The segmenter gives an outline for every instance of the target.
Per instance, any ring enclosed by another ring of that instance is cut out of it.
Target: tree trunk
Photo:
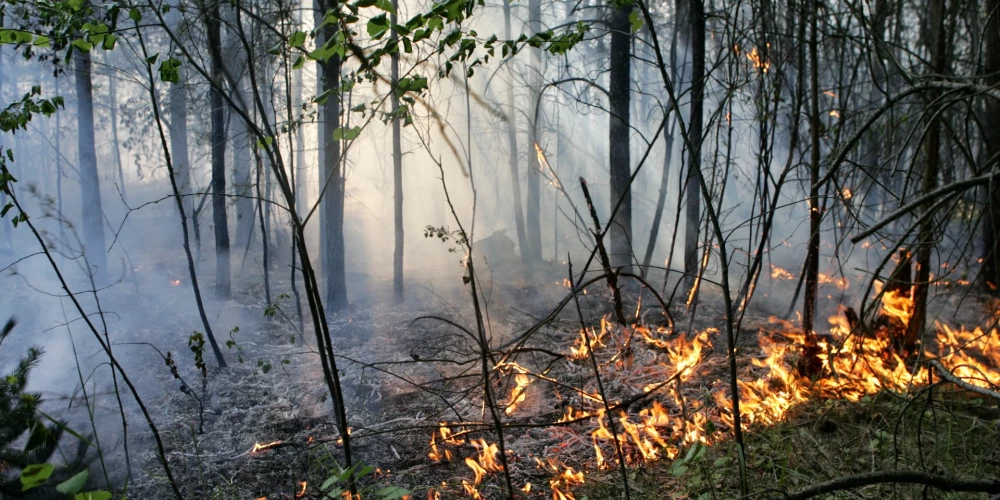
[[[526,236],[528,244],[528,257],[526,261],[530,263],[538,263],[541,259],[541,240],[540,219],[541,215],[540,198],[540,165],[535,146],[539,140],[537,124],[535,118],[541,119],[541,114],[536,112],[535,108],[539,101],[538,97],[541,90],[541,73],[543,69],[541,63],[541,48],[530,49],[532,65],[529,69],[530,102],[529,107],[531,111],[528,130],[529,137],[528,156],[526,219]],[[541,9],[540,0],[529,0],[529,37],[541,32]]]
[[[399,105],[399,99],[395,89],[399,76],[399,59],[398,50],[391,55],[391,80],[392,84],[391,107],[393,116],[392,123],[392,141],[394,192],[394,222],[393,287],[395,303],[401,303],[404,298],[403,271],[404,243],[403,208],[403,187],[400,119],[398,115]],[[398,0],[392,0],[393,12],[391,16],[391,25],[396,26],[398,6]],[[391,34],[391,40],[395,41],[398,37],[395,28]]]
[[[688,157],[688,170],[685,182],[686,208],[684,254],[685,288],[691,289],[695,284],[695,279],[699,272],[698,243],[701,195],[699,183],[703,120],[704,81],[705,65],[705,29],[704,6],[701,0],[690,0],[688,14],[692,55],[691,102],[690,107],[689,132],[690,149]]]
[[[327,310],[333,312],[345,309],[347,304],[343,226],[344,214],[344,180],[342,171],[340,141],[333,139],[333,133],[339,128],[340,118],[340,105],[341,61],[339,56],[335,55],[321,63],[324,90],[337,89],[329,98],[323,107],[324,142],[322,167],[320,178],[320,191],[322,198],[321,238],[325,241],[324,265],[323,269],[326,277],[326,290]],[[329,40],[336,36],[338,28],[337,23],[330,23],[323,28],[323,40]],[[325,0],[326,9],[338,9],[338,3],[333,0]]]
[[[631,192],[629,181],[631,173],[629,136],[630,110],[630,74],[631,24],[629,17],[631,6],[621,8],[616,6],[611,14],[611,47],[609,55],[610,76],[609,81],[609,154],[610,182],[610,208],[613,212],[620,199],[621,203],[610,224],[610,258],[612,266],[628,271],[632,261],[632,217]]]
[[[218,0],[212,2],[209,15],[206,19],[207,36],[211,54],[211,76],[215,83],[210,90],[211,120],[212,199],[216,254],[216,296],[220,298],[228,298],[231,292],[230,261],[230,242],[226,209],[226,178],[225,153],[226,141],[223,97],[219,89],[223,86],[220,25],[221,21]]]
[[[994,182],[988,189],[983,232],[983,286],[988,293],[997,294],[1000,290],[1000,183]],[[985,28],[986,43],[984,72],[987,76],[986,83],[992,86],[1000,85],[1000,19],[997,14],[1000,10],[1000,0],[986,0],[987,24]],[[988,98],[986,104],[986,133],[984,138],[988,157],[993,158],[1000,154],[1000,100]]]
[[[123,199],[127,199],[126,188],[123,172],[120,150],[120,146],[117,123],[117,104],[116,81],[114,75],[109,73],[109,102],[112,133],[113,150],[117,169],[120,190]]]
[[[919,227],[919,244],[917,248],[916,275],[913,290],[913,311],[902,346],[906,352],[912,353],[921,336],[926,323],[927,303],[929,291],[931,256],[934,245],[936,223],[933,217],[924,217]],[[936,188],[939,172],[941,137],[936,101],[940,96],[940,91],[931,91],[927,98],[933,104],[927,112],[931,118],[928,127],[924,170],[921,174],[922,193],[929,193]],[[931,71],[935,76],[944,74],[946,68],[946,57],[945,52],[946,42],[944,30],[945,0],[929,0],[927,19],[930,25]],[[925,207],[920,211],[922,215],[930,207]]]
[[[808,8],[803,8],[803,23],[808,18],[810,34],[808,44],[810,63],[809,75],[810,81],[810,105],[809,110],[810,140],[809,197],[808,201],[810,230],[807,249],[803,314],[802,325],[805,338],[805,351],[799,365],[803,374],[811,377],[821,366],[816,356],[819,352],[814,331],[817,304],[818,272],[820,253],[820,235],[821,211],[818,186],[820,163],[820,147],[821,125],[819,113],[818,44],[818,8],[814,0],[804,0]]]
[[[0,45],[0,105],[6,105],[6,103],[3,99],[3,85],[6,74],[4,71],[4,58],[3,58],[5,46]],[[1,220],[0,222],[4,227],[4,241],[7,247],[11,250],[13,250],[13,245],[11,229],[11,224]],[[1,192],[0,193],[0,207],[6,206],[7,202],[6,194]],[[57,154],[57,169],[59,169],[59,159]],[[59,180],[57,180],[57,187],[59,187]],[[58,121],[59,113],[56,113]],[[61,206],[61,195],[59,198]],[[57,126],[57,135],[59,130]],[[60,229],[62,226],[60,223]]]
[[[254,203],[252,198],[254,185],[251,174],[253,161],[250,148],[252,144],[250,138],[250,132],[245,121],[232,110],[230,110],[231,116],[229,122],[230,139],[233,147],[233,178],[232,187],[234,198],[236,221],[236,239],[237,245],[246,245],[252,236],[252,228],[254,224]],[[247,103],[246,99],[239,97],[243,94],[242,89],[234,89],[233,93],[238,103]]]
[[[107,285],[107,265],[102,204],[95,146],[93,103],[91,53],[76,50],[74,55],[75,71],[75,78],[78,108],[77,125],[80,180],[82,207],[81,213],[84,238],[85,252],[90,270],[93,274],[95,283],[99,286]]]
[[[522,197],[518,164],[518,149],[514,92],[514,78],[513,59],[508,64],[508,71],[510,80],[506,92],[507,135],[509,152],[508,163],[512,193],[512,204],[514,211],[514,216],[520,254],[523,262],[527,263],[530,252],[527,240],[524,217],[522,206]],[[504,0],[504,15],[505,39],[511,40],[511,9],[510,0]]]
[[[187,127],[187,111],[188,101],[184,71],[181,67],[181,80],[169,87],[169,110],[170,120],[169,125],[170,151],[176,183],[181,197],[181,203],[186,207],[185,211],[195,216],[195,200],[186,196],[190,193],[190,164],[188,148]]]

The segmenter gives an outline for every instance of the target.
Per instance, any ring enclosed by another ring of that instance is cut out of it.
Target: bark
[[[537,121],[541,115],[534,108],[539,102],[538,96],[541,90],[541,73],[543,69],[541,63],[541,48],[531,48],[530,87],[531,116],[536,118],[529,121],[528,134],[529,134],[528,157],[526,216],[526,236],[528,244],[528,255],[526,261],[530,263],[538,263],[541,259],[541,240],[540,219],[541,215],[540,202],[540,164],[534,147],[539,141]],[[529,17],[528,24],[530,38],[541,31],[541,5],[540,0],[529,0]]]
[[[392,123],[392,144],[394,191],[394,238],[393,271],[393,284],[394,298],[397,303],[401,303],[404,298],[403,271],[404,249],[403,202],[403,187],[400,119],[398,115],[399,105],[399,99],[395,89],[399,76],[399,57],[398,51],[391,54],[391,80],[392,84],[391,107],[393,116]],[[398,0],[392,0],[393,12],[390,17],[392,27],[397,24]],[[395,41],[398,37],[395,28],[391,34],[391,40]]]
[[[107,285],[107,262],[100,185],[95,148],[91,53],[75,50],[74,57],[78,113],[77,117],[78,147],[82,208],[81,212],[85,251],[90,271],[94,273],[94,280],[98,287]]]
[[[920,223],[918,247],[916,253],[916,277],[913,289],[913,313],[901,346],[908,352],[913,352],[926,323],[927,304],[929,289],[931,258],[934,245],[936,223],[933,217],[924,217]],[[938,106],[932,105],[927,114],[931,116],[925,145],[926,149],[925,163],[921,178],[922,193],[931,193],[936,189],[940,166],[941,133],[939,120],[936,111]],[[934,75],[944,74],[946,67],[945,47],[946,43],[944,30],[945,0],[929,0],[928,19],[930,24],[931,70]],[[941,95],[940,91],[934,90],[927,95],[931,103],[935,102]]]
[[[685,288],[692,288],[695,284],[695,279],[699,272],[698,243],[701,197],[699,182],[699,173],[701,166],[701,151],[702,139],[705,61],[705,29],[704,6],[701,0],[690,0],[688,7],[688,20],[692,58],[691,103],[688,135],[690,143],[690,149],[688,157],[688,170],[685,182],[686,206],[684,253]]]
[[[983,256],[982,283],[987,292],[997,294],[1000,290],[1000,183],[995,182],[987,187],[985,214],[983,221]],[[986,75],[986,83],[991,86],[1000,86],[1000,16],[1000,0],[986,0],[985,9],[988,19],[985,29],[985,58],[984,71]],[[986,103],[986,120],[987,126],[984,134],[987,156],[992,158],[1000,154],[1000,100],[989,98]]]
[[[802,324],[805,337],[805,345],[802,359],[799,363],[800,372],[807,377],[815,374],[822,366],[817,356],[819,349],[815,338],[814,327],[817,306],[818,272],[820,253],[820,236],[821,210],[819,197],[820,139],[822,126],[819,115],[818,42],[818,8],[813,0],[805,0],[807,7],[803,9],[803,23],[808,18],[810,32],[808,45],[810,64],[809,72],[810,84],[810,105],[809,109],[810,137],[810,161],[809,166],[810,186],[808,203],[809,209],[809,224],[810,230],[807,249],[803,314]]]
[[[341,151],[339,141],[333,139],[333,133],[340,125],[340,109],[339,90],[328,99],[323,107],[323,157],[320,181],[321,202],[323,206],[321,220],[321,239],[326,243],[323,258],[326,283],[327,310],[333,312],[346,308],[347,304],[343,228],[344,194],[344,180],[342,172]],[[321,63],[323,89],[339,89],[341,81],[341,59],[335,55]],[[329,40],[336,36],[338,25],[331,22],[322,29],[323,40]],[[324,4],[327,9],[336,9],[338,5],[335,0],[325,0]]]
[[[514,77],[513,60],[508,60],[508,67],[510,80],[506,92],[507,135],[509,152],[508,159],[508,165],[512,190],[514,216],[520,254],[523,262],[527,262],[529,253],[522,204],[522,197],[518,164],[518,148],[516,120],[516,112],[514,106]],[[505,39],[511,40],[511,9],[510,0],[504,0],[504,11]]]
[[[223,63],[221,54],[220,15],[218,0],[211,2],[209,14],[206,18],[207,35],[211,59],[211,76],[215,84],[210,89],[211,118],[212,200],[216,255],[216,296],[220,298],[228,298],[231,292],[230,261],[230,242],[226,209],[225,126],[223,97],[220,90],[223,85]]]
[[[610,224],[610,258],[612,267],[629,269],[632,259],[632,217],[631,190],[629,184],[631,174],[630,165],[629,129],[630,117],[630,72],[631,26],[629,15],[632,9],[628,6],[623,8],[612,7],[611,22],[611,46],[609,55],[610,69],[609,94],[609,144],[610,194],[611,208],[622,201]]]

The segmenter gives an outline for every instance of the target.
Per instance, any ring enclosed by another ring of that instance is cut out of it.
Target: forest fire
[[[617,365],[618,369],[604,374],[605,384],[630,385],[633,393],[661,392],[639,408],[617,409],[618,400],[609,398],[610,414],[602,405],[601,396],[581,387],[585,409],[567,406],[559,422],[588,426],[584,435],[560,426],[548,430],[563,442],[546,451],[549,463],[538,461],[539,467],[552,472],[549,484],[553,500],[574,499],[568,487],[583,484],[584,476],[559,460],[577,460],[579,465],[607,469],[617,468],[616,440],[627,465],[679,457],[683,450],[696,445],[712,445],[730,437],[734,424],[727,385],[718,369],[721,356],[714,354],[713,340],[720,332],[712,327],[695,333],[673,332],[668,329],[617,325],[602,316],[599,331],[581,331],[566,356],[571,363],[579,363],[593,354],[601,365],[610,367],[621,353],[612,352],[633,337],[643,342],[630,344],[634,356],[646,356],[653,364]],[[803,376],[796,365],[808,340],[795,323],[773,317],[760,327],[757,352],[750,350],[740,354],[738,383],[743,426],[773,425],[786,420],[795,406],[816,399],[857,400],[885,389],[903,392],[929,383],[929,371],[912,365],[896,351],[890,328],[908,325],[913,311],[913,300],[904,292],[888,289],[882,296],[880,315],[890,319],[890,324],[865,333],[855,328],[844,307],[829,317],[826,332],[817,339],[820,372],[813,378]],[[991,340],[997,332],[952,327],[936,322],[934,340],[926,343],[926,352],[966,382],[986,389],[1000,384],[1000,345]],[[472,498],[482,498],[478,488],[488,474],[501,471],[496,446],[481,439],[471,442],[478,452],[464,461],[476,476],[462,482],[464,491]],[[505,413],[515,415],[526,398],[524,390],[533,376],[524,366],[511,363],[497,369],[515,378]],[[441,445],[462,445],[444,422],[431,438],[432,460],[451,460],[453,453]],[[849,281],[824,275],[821,280],[846,290]],[[582,442],[592,450],[592,461],[579,461],[582,448],[575,448]],[[786,270],[772,266],[773,276],[785,277]]]
[[[795,279],[795,275],[784,269],[779,267],[772,264],[771,269],[771,275],[772,279],[783,280],[791,280]]]
[[[263,444],[259,443],[255,443],[248,453],[254,455],[285,443],[279,440]]]

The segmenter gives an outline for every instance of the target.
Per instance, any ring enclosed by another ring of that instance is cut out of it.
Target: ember
[[[276,441],[270,442],[265,444],[255,443],[249,452],[251,454],[258,454],[258,453],[277,446],[282,444],[285,442],[278,440],[280,441]]]

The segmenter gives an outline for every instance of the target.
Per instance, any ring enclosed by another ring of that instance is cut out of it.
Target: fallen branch
[[[899,483],[918,484],[932,487],[944,491],[1000,493],[1000,479],[984,480],[968,480],[951,478],[944,476],[916,471],[878,471],[839,478],[813,485],[797,492],[787,493],[782,497],[786,500],[802,500],[837,491],[884,483]]]
[[[938,360],[930,360],[929,364],[935,368],[940,376],[947,381],[964,389],[978,394],[996,399],[1000,402],[1000,393],[974,385],[963,380],[956,376],[950,371]]]

